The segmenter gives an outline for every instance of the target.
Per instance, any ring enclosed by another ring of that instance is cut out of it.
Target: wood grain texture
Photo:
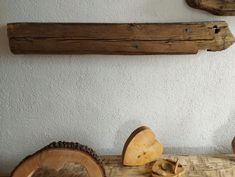
[[[198,22],[194,23],[178,23],[156,24],[151,23],[147,24],[117,24],[73,23],[12,23],[7,25],[10,49],[15,54],[119,54],[126,55],[149,54],[195,54],[200,50],[219,51],[227,48],[234,43],[234,38],[230,31],[226,22]]]
[[[209,155],[193,156],[183,155],[179,156],[175,155],[162,155],[161,158],[165,158],[175,160],[179,159],[181,164],[186,168],[185,177],[235,177],[235,155],[229,154],[225,155]],[[123,167],[122,162],[121,156],[101,156],[101,159],[103,159],[104,168],[108,177],[150,177],[151,175],[153,163],[144,166],[136,167]],[[10,177],[7,175],[0,175],[2,177]]]
[[[226,16],[231,16],[235,15],[235,1],[233,0],[186,0],[189,5],[194,8],[200,9],[208,11],[213,14],[215,15]]]
[[[175,161],[165,159],[161,159],[156,161],[152,168],[152,177],[164,177],[162,176],[169,177],[182,177],[180,176],[184,175],[185,171],[183,167],[179,162],[179,160]]]
[[[163,151],[163,145],[157,140],[155,135],[153,131],[148,127],[143,126],[138,128],[129,136],[129,137],[126,142],[123,149],[122,156],[123,165],[128,166],[141,166],[146,164],[155,160],[162,155]]]
[[[235,156],[233,155],[210,156],[180,156],[168,155],[164,155],[160,158],[166,158],[170,159],[175,160],[179,159],[182,165],[184,166],[185,170],[185,177],[234,177],[235,175]],[[119,156],[105,156],[104,159],[104,164],[107,176],[110,177],[151,177],[152,167],[153,163],[148,165],[137,167],[123,167],[122,164],[121,157]]]
[[[88,172],[84,166],[78,163],[66,163],[63,168],[62,168],[58,170],[51,168],[45,167],[41,167],[35,170],[35,171],[32,176],[33,177],[90,177],[88,173]]]

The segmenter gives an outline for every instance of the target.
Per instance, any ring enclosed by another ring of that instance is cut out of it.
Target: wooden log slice
[[[123,165],[128,166],[140,166],[153,161],[157,159],[163,152],[163,146],[156,138],[154,132],[149,128],[144,126],[138,128],[130,135],[125,144],[122,153]]]
[[[22,161],[15,169],[12,173],[10,177],[105,177],[105,171],[103,167],[102,162],[98,156],[96,155],[94,151],[86,146],[76,143],[59,142],[57,143],[53,143],[47,146],[34,154],[29,156]]]
[[[235,1],[233,0],[186,0],[189,5],[194,8],[205,10],[215,15],[228,16],[230,16],[235,15]]]
[[[226,22],[220,21],[215,22],[205,22],[183,23],[158,23],[120,24],[90,23],[12,23],[7,25],[9,43],[11,51],[15,54],[104,54],[127,55],[139,55],[162,54],[194,54],[198,52],[198,50],[219,51],[226,49],[234,43],[234,38]]]

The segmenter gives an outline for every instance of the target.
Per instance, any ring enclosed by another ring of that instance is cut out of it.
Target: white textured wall
[[[93,55],[81,56],[56,56],[26,55],[16,56],[11,54],[8,47],[6,28],[7,22],[114,22],[165,22],[188,21],[226,20],[235,34],[235,17],[217,17],[202,11],[192,9],[182,0],[0,0],[0,171],[9,172],[22,158],[54,140],[78,141],[92,147],[101,154],[120,154],[124,141],[132,130],[141,124],[150,125],[166,148],[166,152],[175,153],[202,153],[231,152],[230,143],[235,132],[235,45],[226,51],[214,53],[202,51],[197,55],[175,56],[100,56]]]

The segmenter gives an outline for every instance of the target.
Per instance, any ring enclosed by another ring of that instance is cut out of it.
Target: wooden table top
[[[179,159],[181,164],[185,167],[186,171],[185,175],[182,176],[187,177],[235,177],[235,155],[202,155],[198,156],[186,155],[175,156],[177,155],[163,155],[162,158],[168,158],[174,160],[175,160]],[[138,167],[123,167],[121,161],[121,157],[119,156],[103,156],[107,177],[151,177],[151,165],[149,165]]]
[[[235,177],[235,155],[223,154],[225,155],[164,155],[160,158],[165,158],[175,160],[179,159],[181,163],[187,171],[183,177]],[[121,156],[101,156],[104,160],[104,165],[107,177],[151,177],[151,164],[139,167],[124,167],[121,162]],[[6,176],[0,176],[1,177],[8,177]]]

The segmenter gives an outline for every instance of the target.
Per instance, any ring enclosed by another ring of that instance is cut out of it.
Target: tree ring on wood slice
[[[56,170],[52,168],[44,167],[39,168],[33,173],[32,177],[89,177],[88,171],[87,170],[84,166],[79,163],[67,163],[58,171],[56,171]]]
[[[105,171],[101,160],[92,149],[86,146],[77,143],[57,142],[59,143],[54,142],[40,150],[34,154],[27,157],[15,168],[10,177],[105,177]]]
[[[163,151],[163,145],[157,140],[155,135],[153,131],[149,128],[145,126],[144,126],[137,128],[129,137],[126,142],[123,149],[122,155],[122,159],[123,165],[128,166],[141,166],[156,160],[156,159],[162,155]]]
[[[183,167],[179,162],[178,159],[176,162],[171,160],[167,160],[161,159],[156,161],[152,168],[152,177],[177,177],[181,176],[185,173],[185,169]]]

